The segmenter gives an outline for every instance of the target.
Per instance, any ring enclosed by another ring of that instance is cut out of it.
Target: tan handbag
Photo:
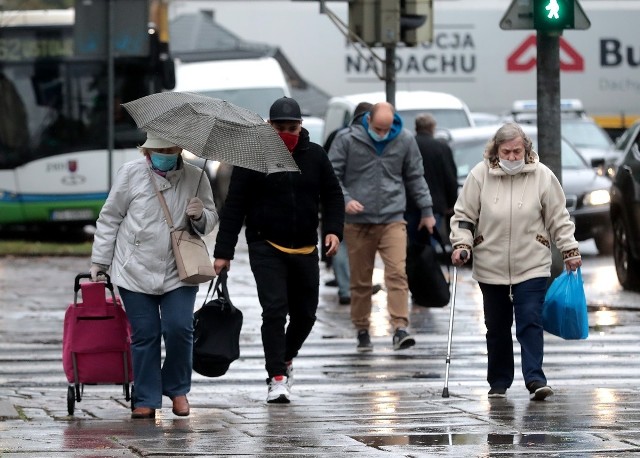
[[[195,284],[207,282],[216,277],[212,262],[206,244],[201,237],[186,230],[178,230],[174,227],[172,219],[165,200],[158,188],[151,170],[149,169],[150,177],[164,213],[170,232],[173,251],[180,280],[186,283]]]

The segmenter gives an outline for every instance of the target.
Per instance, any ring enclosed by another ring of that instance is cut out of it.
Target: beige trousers
[[[357,330],[369,329],[372,306],[372,277],[376,253],[379,252],[384,264],[384,277],[387,293],[387,307],[393,329],[405,328],[409,325],[408,292],[408,285],[406,271],[406,252],[407,242],[406,223],[403,221],[386,224],[345,224],[344,237],[348,249],[350,269],[351,313],[351,319]]]

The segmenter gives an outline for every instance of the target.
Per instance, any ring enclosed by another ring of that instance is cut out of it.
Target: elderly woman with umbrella
[[[107,199],[99,215],[92,251],[90,274],[95,282],[100,272],[111,269],[111,278],[118,287],[132,330],[132,357],[135,387],[131,418],[155,418],[156,409],[162,408],[162,395],[171,398],[173,414],[186,417],[190,410],[187,398],[191,385],[194,305],[198,286],[180,281],[170,239],[170,231],[157,192],[163,196],[176,228],[190,229],[200,235],[211,233],[218,221],[209,180],[201,180],[201,170],[183,161],[181,155],[182,149],[174,143],[149,132],[145,143],[140,147],[143,157],[125,164],[119,169]],[[161,342],[164,337],[166,355],[163,364],[161,360]]]

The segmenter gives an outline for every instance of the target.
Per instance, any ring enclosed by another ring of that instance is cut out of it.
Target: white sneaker
[[[283,375],[279,375],[267,380],[268,384],[268,388],[267,403],[290,403],[290,392],[287,377]]]
[[[287,365],[286,371],[287,381],[287,385],[289,389],[290,390],[291,390],[293,383],[294,379],[293,372],[292,360]]]

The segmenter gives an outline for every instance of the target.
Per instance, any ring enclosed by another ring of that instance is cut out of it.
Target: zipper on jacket
[[[296,193],[295,193],[293,177],[291,173],[288,173],[288,178],[290,185],[290,193],[292,205],[292,223],[293,229],[291,233],[296,235],[297,231],[297,223],[296,202]],[[290,239],[289,248],[294,248],[293,240]]]
[[[514,176],[510,176],[509,209],[509,229],[508,252],[508,265],[509,287],[509,296],[511,303],[513,303],[512,284],[512,270],[511,265],[512,259],[511,255],[512,245],[513,209],[512,205],[513,203],[513,184]]]

